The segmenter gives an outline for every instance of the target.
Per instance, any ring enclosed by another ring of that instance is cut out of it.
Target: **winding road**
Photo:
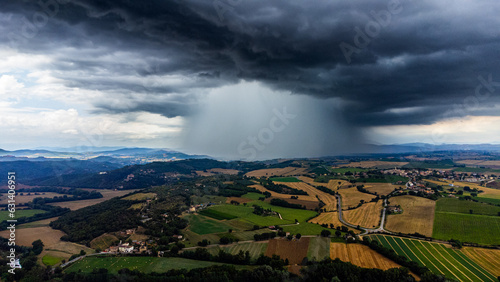
[[[358,235],[365,235],[371,233],[383,232],[391,234],[393,234],[393,233],[384,229],[384,225],[386,214],[387,199],[384,199],[384,207],[382,211],[382,215],[381,222],[379,227],[374,229],[371,228],[367,228],[361,227],[359,228],[365,231],[364,232]],[[342,214],[342,200],[340,196],[336,195],[338,207],[338,215],[339,221],[348,226],[356,229],[359,227],[357,226],[349,223],[344,220]]]

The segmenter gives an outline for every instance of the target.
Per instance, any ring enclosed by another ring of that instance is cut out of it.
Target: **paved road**
[[[384,225],[386,213],[386,209],[387,201],[385,198],[384,203],[384,207],[382,211],[382,214],[381,223],[379,227],[374,229],[368,228],[360,228],[365,231],[364,232],[358,235],[365,235],[371,233],[385,232],[386,233],[393,234],[393,233],[384,229]],[[342,200],[340,196],[336,195],[338,206],[338,213],[339,221],[348,226],[357,229],[357,226],[349,223],[344,220],[342,214]]]

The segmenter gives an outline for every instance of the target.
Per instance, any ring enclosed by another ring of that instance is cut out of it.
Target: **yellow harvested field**
[[[384,201],[380,200],[376,202],[371,202],[363,204],[362,206],[353,210],[344,211],[343,214],[344,219],[349,223],[356,225],[360,225],[361,227],[374,228],[378,227],[380,221],[383,202]]]
[[[309,196],[316,198],[317,195],[317,198],[326,204],[322,208],[326,209],[326,211],[336,211],[337,209],[337,205],[336,207],[337,202],[335,196],[332,195],[321,191],[313,187],[306,183],[302,182],[273,182],[277,184],[282,184],[287,186],[293,188],[307,192]]]
[[[70,208],[72,211],[75,210],[100,203],[115,197],[119,197],[141,189],[131,190],[111,190],[89,189],[82,189],[85,190],[92,191],[96,191],[100,192],[103,196],[103,198],[77,201],[62,202],[54,203],[50,203],[49,205],[57,206],[65,208]]]
[[[457,186],[462,187],[468,186],[471,188],[477,188],[478,190],[482,190],[483,192],[478,194],[479,197],[491,198],[496,199],[500,199],[500,189],[487,188],[476,183],[468,182],[464,182],[452,180],[443,179],[438,181],[434,180],[425,180],[425,181],[439,185],[441,185],[445,188],[451,184],[453,184],[456,188]],[[452,187],[447,187],[450,188]]]
[[[388,168],[401,167],[409,163],[407,162],[397,162],[377,161],[363,161],[359,162],[353,162],[345,165],[341,165],[341,167],[352,167],[371,168]]]
[[[259,178],[262,177],[283,176],[289,176],[300,175],[305,174],[306,170],[306,168],[293,167],[288,167],[284,168],[264,169],[251,171],[245,174],[245,176],[250,177],[255,177]]]
[[[290,199],[292,195],[286,194],[282,194],[271,191],[267,189],[261,185],[257,184],[249,186],[250,187],[255,188],[260,191],[263,192],[267,192],[271,193],[271,196],[276,198],[289,199]],[[315,202],[319,202],[317,198],[316,197],[309,194],[310,195],[299,195],[297,196],[299,200],[311,201]]]
[[[500,161],[495,161],[473,160],[461,160],[455,162],[457,163],[469,165],[481,166],[486,167],[500,167]]]
[[[327,183],[315,182],[314,179],[306,176],[300,176],[299,179],[300,180],[314,186],[322,186],[330,189],[334,191],[342,187],[342,186],[346,186],[351,185],[351,183],[345,180],[337,179],[332,179]]]
[[[61,241],[59,238],[66,234],[59,230],[52,229],[48,225],[49,222],[54,220],[57,218],[51,218],[24,224],[17,226],[16,235],[16,244],[22,246],[32,246],[32,242],[39,239],[44,243],[44,251],[38,256],[41,264],[41,258],[48,254],[55,257],[59,257],[67,260],[71,255],[76,254],[83,250],[88,253],[93,253],[94,250],[85,246],[74,243]],[[0,237],[8,238],[10,231],[6,230],[4,231],[0,231]]]
[[[395,185],[388,183],[358,183],[355,185],[364,185],[364,188],[369,191],[375,193],[377,193],[377,195],[387,195],[392,192],[392,191],[401,187],[401,188],[405,188],[405,184],[399,185]]]
[[[339,221],[338,216],[338,212],[325,212],[320,214],[316,217],[308,221],[308,222],[316,224],[328,224],[329,227],[331,223],[332,224],[333,224],[335,228],[338,226],[343,226],[343,224]],[[359,233],[361,231],[348,227],[348,229],[354,231],[355,233]]]
[[[364,202],[368,202],[376,196],[365,193],[359,192],[356,187],[351,187],[353,188],[339,189],[338,192],[342,198],[342,205],[343,209],[347,209],[349,207],[356,207],[362,199]]]
[[[156,197],[156,193],[137,193],[123,198],[123,200],[146,200],[151,199],[151,200],[155,198]]]
[[[390,205],[400,205],[403,210],[402,214],[387,215],[385,228],[390,231],[406,233],[406,234],[418,232],[419,233],[431,237],[432,235],[435,207],[436,202],[432,200],[420,197],[407,195],[390,198]]]
[[[33,192],[23,192],[22,191],[23,195],[20,195],[20,193],[17,194],[15,198],[16,204],[22,204],[27,203],[31,201],[36,198],[53,198],[57,196],[57,197],[64,196],[64,194],[55,193],[51,192],[36,192],[36,194]],[[0,204],[8,204],[8,200],[7,193],[0,195]],[[68,197],[72,197],[71,195],[67,195]],[[30,195],[26,194],[30,193]]]
[[[208,169],[207,171],[212,173],[219,174],[237,175],[239,172],[238,170],[232,169],[214,168],[212,169]]]
[[[334,243],[330,243],[330,257],[333,259],[338,258],[345,262],[349,262],[355,265],[366,268],[375,268],[385,270],[392,268],[397,268],[401,267],[400,265],[387,258],[366,246],[365,245],[357,244]]]
[[[465,255],[477,263],[495,276],[500,276],[500,250],[496,249],[488,249],[468,247],[463,247],[462,251]]]

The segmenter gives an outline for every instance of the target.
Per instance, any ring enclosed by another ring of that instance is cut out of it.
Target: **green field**
[[[229,229],[233,228],[227,224],[223,222],[216,221],[204,216],[200,215],[188,215],[185,217],[189,222],[189,229],[194,232],[200,235],[215,233],[227,232]]]
[[[257,200],[262,197],[264,197],[264,195],[259,193],[249,192],[251,193],[249,193],[242,195],[242,198],[245,198],[253,200]]]
[[[325,258],[330,257],[330,239],[325,237],[311,237],[310,240],[308,251],[307,255],[308,259],[313,259],[317,261],[321,260]]]
[[[253,224],[263,226],[289,224],[294,223],[296,218],[299,222],[303,222],[317,214],[316,212],[307,210],[295,209],[273,206],[268,203],[259,201],[248,202],[247,206],[237,205],[231,205],[227,204],[214,206],[207,209],[208,210],[213,210],[217,214],[227,214],[247,221]],[[276,216],[261,216],[254,214],[252,206],[255,204],[261,206],[266,209],[270,208],[272,210],[280,213],[283,219]]]
[[[117,257],[95,256],[87,257],[74,263],[64,270],[66,272],[77,272],[81,270],[83,272],[90,272],[95,269],[104,268],[108,269],[109,272],[116,274],[120,269],[127,268],[131,270],[139,270],[147,273],[154,272],[161,273],[169,270],[182,268],[190,270],[189,269],[201,268],[216,265],[223,265],[223,263],[193,260],[180,258],[136,257]],[[235,265],[236,268],[248,268],[248,266],[239,266]]]
[[[234,244],[230,246],[220,246],[210,247],[206,249],[213,255],[217,255],[221,249],[228,253],[235,255],[242,251],[244,252],[249,251],[250,255],[252,259],[256,259],[262,254],[264,254],[267,248],[268,243],[257,242],[254,242],[250,243],[244,243]]]
[[[323,229],[328,229],[320,226],[321,225],[311,223],[303,222],[305,223],[301,223],[297,225],[282,226],[284,231],[286,232],[290,232],[291,234],[295,234],[299,233],[302,235],[319,235]],[[337,230],[329,229],[332,233],[332,234]]]
[[[436,203],[436,212],[448,212],[470,214],[471,209],[473,214],[488,215],[496,216],[500,214],[500,207],[487,204],[473,202],[473,201],[460,200],[455,198],[445,198],[439,199]]]
[[[210,195],[198,196],[194,195],[190,197],[191,201],[191,204],[194,205],[206,203],[225,203],[226,201],[226,197],[220,196],[216,196]]]
[[[46,213],[45,212],[47,211],[36,209],[20,209],[15,211],[15,219],[18,219],[22,217],[30,217],[36,214]],[[4,221],[5,220],[11,219],[9,216],[9,211],[2,210],[4,211],[0,211],[0,222]]]
[[[355,173],[360,172],[364,172],[370,170],[368,169],[363,168],[347,167],[340,167],[338,168],[333,168],[332,167],[331,172],[335,173],[339,173],[344,174],[347,172]]]
[[[426,241],[403,238],[380,235],[372,235],[370,238],[377,241],[384,246],[393,250],[398,254],[406,257],[411,260],[428,267],[433,273],[445,275],[448,278],[460,281],[497,281],[495,276],[490,273],[464,255],[461,251],[449,248],[442,244],[434,243],[430,243]]]
[[[492,216],[469,214],[445,212],[437,212],[436,210],[434,221],[433,238],[445,240],[457,239],[463,242],[470,242],[489,245],[500,245],[500,216]]]
[[[487,203],[495,205],[500,205],[500,199],[487,198],[481,197],[474,197],[472,198],[481,202],[486,203]]]
[[[216,209],[203,209],[205,210],[202,210],[198,213],[200,214],[220,220],[231,219],[237,218],[238,217],[231,214],[226,213]]]
[[[48,255],[44,255],[42,259],[43,264],[45,264],[47,266],[53,266],[59,263],[64,259],[62,258],[56,257]]]
[[[300,180],[295,177],[273,177],[268,179],[272,180],[270,181],[283,182],[301,182]]]

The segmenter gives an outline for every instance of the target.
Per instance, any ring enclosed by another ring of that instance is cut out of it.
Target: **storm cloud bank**
[[[157,1],[75,0],[19,1],[2,1],[0,20],[1,49],[14,50],[17,55],[43,56],[35,67],[37,72],[47,72],[45,79],[38,79],[37,84],[49,81],[62,87],[61,96],[51,98],[67,104],[80,103],[88,115],[120,116],[122,120],[136,121],[139,113],[159,115],[167,119],[180,118],[184,121],[178,124],[182,146],[198,151],[223,155],[226,148],[234,151],[251,136],[268,127],[275,108],[281,110],[286,105],[298,115],[281,134],[276,133],[266,149],[271,155],[290,156],[300,147],[315,144],[305,155],[329,154],[364,142],[366,129],[395,126],[428,125],[453,118],[500,115],[500,99],[495,87],[499,87],[500,37],[500,3],[496,1],[412,1],[406,0],[374,1],[272,1],[218,0]],[[5,75],[12,75],[26,85],[30,84],[27,74],[6,65],[2,70]],[[261,102],[258,93],[271,98],[272,103]]]

